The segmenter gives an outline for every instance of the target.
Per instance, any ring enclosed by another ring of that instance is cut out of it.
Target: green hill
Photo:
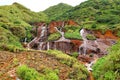
[[[38,13],[33,12],[26,8],[20,4],[16,3],[11,4],[13,5],[4,6],[0,6],[0,48],[7,50],[10,49],[11,45],[12,47],[12,48],[17,46],[18,47],[22,47],[20,43],[21,40],[22,42],[25,37],[27,37],[29,41],[31,38],[31,36],[30,31],[32,27],[30,24],[35,22],[46,21],[47,19],[47,15],[46,15],[43,13],[42,12]]]
[[[43,12],[49,16],[49,17],[50,22],[51,20],[55,20],[56,18],[56,17],[60,16],[64,13],[72,8],[73,7],[69,5],[64,3],[60,3],[54,6],[49,7],[49,8],[44,11]]]
[[[95,65],[93,67],[93,72],[94,76],[96,79],[97,80],[120,80],[120,51],[119,46],[120,48],[120,43],[119,41],[116,45],[112,46],[110,51],[109,52],[110,54],[104,57],[99,59]]]
[[[120,28],[120,17],[119,19],[120,15],[120,0],[89,0],[87,1],[86,1],[75,7],[66,12],[62,15],[57,17],[56,20],[66,20],[70,19],[74,20],[80,24],[81,25],[87,28],[92,29],[113,29],[111,30],[118,28],[116,29]]]

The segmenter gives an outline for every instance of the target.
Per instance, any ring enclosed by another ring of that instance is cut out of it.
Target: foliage
[[[49,8],[44,11],[43,12],[49,16],[50,21],[53,20],[57,19],[55,18],[61,15],[72,8],[73,7],[67,4],[61,3],[60,3],[54,6],[49,7]]]
[[[71,54],[69,55],[75,58],[77,58],[79,54],[77,53],[79,52],[74,52]]]
[[[120,6],[118,6],[120,0],[113,0],[115,1],[111,0],[88,0],[76,6],[64,13],[64,14],[57,17],[56,20],[66,20],[71,19],[79,23],[81,26],[84,25],[83,27],[86,27],[86,25],[88,29],[96,29],[98,27],[99,29],[103,29],[102,26],[104,26],[104,29],[110,29],[112,28],[108,26],[112,25],[113,26],[120,23]],[[85,24],[89,22],[93,22],[94,23]],[[99,23],[100,25],[99,27],[98,25]],[[96,22],[97,25],[95,25]],[[115,26],[114,28],[116,28]]]
[[[29,66],[23,65],[21,67],[20,65],[17,69],[17,73],[20,78],[24,80],[59,80],[59,78],[57,72],[56,72],[52,70],[47,68],[44,68],[38,73],[35,69],[31,68],[27,67]]]
[[[65,28],[64,28],[66,32],[65,33],[65,38],[72,39],[80,39],[81,41],[82,38],[79,32],[81,28],[78,26],[65,26]]]
[[[41,13],[36,13],[31,11],[22,5],[18,3],[13,3],[12,5],[2,6],[0,6],[0,49],[3,50],[15,51],[15,49],[21,48],[22,50],[21,41],[23,42],[26,37],[27,39],[27,41],[31,41],[32,37],[31,33],[30,32],[32,28],[31,23],[43,21],[47,21],[47,15],[43,14],[45,13],[39,12]]]
[[[10,30],[13,34],[14,35],[20,38],[26,37],[25,36],[26,33],[25,28],[18,26],[14,27],[11,27]]]
[[[61,52],[62,51],[54,50],[47,50],[49,51],[45,52],[47,54],[53,56],[62,63],[67,65],[73,68],[73,69],[69,74],[69,78],[71,79],[78,80],[82,80],[80,79],[86,80],[87,78],[88,72],[86,68],[81,64],[78,62],[76,58],[70,57],[70,56],[66,54]]]
[[[109,51],[109,54],[103,58],[99,59],[95,65],[93,67],[93,74],[97,80],[119,80],[120,78],[120,63],[119,65],[120,59],[120,52],[119,54],[120,50],[119,48],[120,46],[120,42],[116,43],[118,44],[112,46]]]
[[[35,69],[27,67],[26,65],[23,65],[17,68],[17,73],[20,78],[24,80],[40,80],[40,78],[41,80],[40,75]],[[42,78],[43,78],[43,77],[42,76]]]
[[[96,40],[96,37],[95,36],[91,34],[87,34],[86,38],[89,40]]]
[[[61,36],[61,34],[57,32],[55,33],[53,33],[48,36],[48,41],[53,41],[58,40]]]
[[[0,50],[6,50],[14,52],[21,51],[22,50],[22,46],[19,41],[19,39],[15,36],[8,30],[4,29],[5,28],[0,27]]]

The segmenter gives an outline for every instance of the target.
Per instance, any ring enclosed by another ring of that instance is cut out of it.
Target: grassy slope
[[[57,17],[56,19],[59,20],[63,20],[72,19],[79,23],[82,26],[89,29],[113,29],[111,30],[120,28],[120,17],[119,19],[120,15],[120,0],[89,0],[85,2],[84,2],[77,6],[64,13],[63,15]]]
[[[18,47],[18,48],[22,47],[20,43],[20,41],[23,41],[26,36],[28,39],[27,38],[28,42],[31,38],[31,36],[30,31],[32,27],[29,23],[32,23],[41,21],[45,21],[47,20],[47,16],[43,13],[42,12],[38,13],[33,12],[21,5],[17,3],[14,3],[14,4],[6,6],[0,6],[0,48],[4,49],[5,50],[9,50],[13,48]]]
[[[120,80],[120,51],[119,46],[120,48],[120,42],[116,43],[118,44],[112,46],[110,50],[108,55],[104,57],[99,59],[95,65],[93,67],[93,73],[96,79],[97,80]]]
[[[54,6],[49,7],[49,8],[44,11],[43,12],[49,16],[49,20],[52,21],[50,20],[55,20],[56,18],[57,17],[61,15],[72,8],[73,7],[67,4],[61,3],[58,4]]]
[[[49,71],[49,70],[53,70],[51,71],[54,72],[58,75],[60,80],[66,79],[70,79],[81,80],[81,79],[86,80],[88,76],[88,73],[84,66],[77,61],[76,59],[69,56],[59,51],[52,51],[50,50],[46,52],[33,51],[25,52],[21,52],[18,54],[19,53],[14,54],[16,53],[4,52],[0,51],[0,57],[1,55],[0,62],[4,64],[0,64],[0,75],[1,75],[0,79],[9,79],[13,80],[12,79],[9,75],[8,73],[15,69],[17,69],[18,66],[20,66],[20,64],[25,64],[32,68],[36,68],[34,69],[37,70],[40,74],[46,78],[47,77],[48,79],[48,75],[46,75],[50,73],[45,73]],[[54,77],[54,75],[50,75],[48,80],[52,80],[50,78]],[[20,76],[25,76],[27,77],[31,75],[29,74],[30,75],[26,75],[27,73],[24,75],[23,74]]]

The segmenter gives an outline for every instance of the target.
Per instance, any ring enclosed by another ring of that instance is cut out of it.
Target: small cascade
[[[25,38],[24,41],[24,43],[27,43],[27,38]]]
[[[51,43],[47,42],[47,50],[51,49],[50,48],[50,44]]]
[[[64,40],[65,39],[64,34],[65,33],[61,31],[63,30],[58,30],[58,28],[56,27],[54,28],[61,34],[61,38],[59,39]]]
[[[47,30],[46,26],[42,25],[37,28],[37,29],[39,33],[37,35],[31,42],[30,41],[28,45],[27,45],[29,50],[29,48],[39,49],[42,50],[43,42],[45,42],[46,36],[47,36],[46,33],[47,35]],[[35,46],[35,47],[34,48],[34,46]],[[38,47],[37,48],[37,46],[38,46]]]
[[[40,36],[40,40],[38,48],[39,50],[43,50],[43,48],[44,40],[41,39],[45,36],[46,28],[44,25],[41,29],[42,30]]]
[[[44,42],[40,42],[38,48],[39,50],[43,50],[43,46]]]
[[[83,40],[83,45],[82,43],[83,48],[82,51],[83,49],[83,54],[86,55],[87,47],[87,41],[88,41],[86,37],[87,32],[86,34],[85,31],[85,29],[81,29],[80,34],[81,35]],[[79,54],[81,54],[81,46],[80,44],[79,50]]]
[[[40,38],[44,36],[45,35],[46,27],[42,27],[41,30],[42,30],[41,33]]]
[[[91,68],[94,63],[94,61],[93,61],[89,63],[86,63],[85,66],[86,66],[88,71],[92,71],[92,68]]]
[[[70,42],[70,40],[65,38],[64,36],[64,32],[62,30],[65,25],[64,24],[66,23],[63,22],[61,27],[60,30],[56,27],[53,27],[61,34],[61,38],[55,42],[63,41]]]

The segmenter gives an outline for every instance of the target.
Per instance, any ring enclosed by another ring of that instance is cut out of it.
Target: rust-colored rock
[[[71,44],[72,42],[74,46],[73,49],[74,51],[78,52],[79,51],[79,47],[83,42],[84,41],[76,40],[71,40]]]
[[[53,21],[49,24],[48,28],[49,26],[49,33],[53,33],[57,31],[56,30],[54,27],[64,27],[66,25],[73,25],[77,26],[78,24],[72,20],[67,20],[69,21]]]
[[[97,31],[93,31],[94,35],[98,38],[103,39],[116,39],[114,40],[118,39],[111,30],[107,30],[104,34],[99,30],[95,30]]]

